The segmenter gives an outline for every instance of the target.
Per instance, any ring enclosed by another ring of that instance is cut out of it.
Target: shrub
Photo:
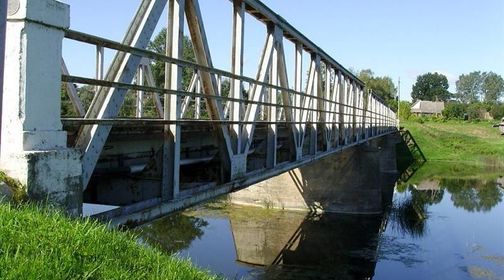
[[[443,116],[448,119],[463,119],[467,109],[467,105],[462,103],[455,103],[449,102],[451,103],[446,103],[445,109],[442,112]]]
[[[411,116],[411,103],[406,101],[401,101],[399,105],[400,105],[399,110],[399,114],[400,120],[408,120]]]
[[[491,106],[490,113],[491,115],[494,119],[499,120],[504,117],[504,104],[494,104]]]
[[[473,120],[476,119],[484,119],[485,116],[484,116],[487,111],[485,105],[481,103],[471,103],[467,108],[467,113],[469,117],[469,119]]]

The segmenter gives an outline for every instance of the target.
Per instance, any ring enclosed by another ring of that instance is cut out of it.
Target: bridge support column
[[[391,202],[393,186],[398,174],[395,169],[395,144],[400,140],[398,135],[391,135],[372,140],[367,143],[348,148],[341,152],[328,156],[302,167],[295,169],[231,194],[232,203],[301,211],[365,214],[377,214],[382,212],[384,205]]]
[[[69,27],[69,6],[53,0],[9,0],[6,36],[5,66],[3,103],[1,151],[0,168],[26,186],[29,197],[36,200],[42,200],[64,207],[70,214],[80,215],[82,206],[82,184],[81,180],[82,168],[79,151],[66,148],[66,132],[62,130],[60,117],[61,105],[61,63],[63,30]]]

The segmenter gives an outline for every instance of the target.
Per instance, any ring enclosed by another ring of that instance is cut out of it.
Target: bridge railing
[[[88,184],[113,126],[159,126],[163,131],[163,199],[178,197],[180,183],[181,139],[181,127],[187,125],[212,125],[218,140],[220,161],[225,175],[221,180],[228,181],[242,178],[251,172],[247,162],[260,145],[265,147],[263,169],[275,169],[280,163],[284,169],[298,164],[302,161],[326,155],[396,130],[396,114],[373,94],[364,92],[364,83],[343,67],[284,20],[259,1],[253,0],[231,0],[233,10],[231,72],[214,69],[199,5],[197,0],[170,0],[167,31],[167,51],[164,55],[146,49],[167,0],[143,0],[122,43],[72,30],[65,30],[66,39],[96,46],[97,51],[96,78],[75,76],[63,70],[62,81],[67,83],[71,102],[78,117],[63,118],[62,122],[67,126],[78,126],[80,130],[74,145],[84,151],[83,164],[84,187]],[[266,25],[265,42],[256,77],[252,78],[243,76],[244,25],[245,12]],[[182,60],[182,38],[184,31],[185,15],[197,62]],[[294,62],[294,83],[290,85],[284,45],[285,39],[295,44]],[[165,63],[165,81],[163,87],[156,85],[152,76],[151,66],[154,61]],[[84,106],[73,84],[93,85],[91,104]],[[109,69],[104,76],[103,59],[104,49],[117,51]],[[120,113],[127,95],[135,95],[133,109]],[[192,69],[193,76],[188,86],[183,89],[182,76],[184,69]],[[309,68],[305,77],[302,70],[304,52],[309,54]],[[279,128],[288,131],[289,136],[280,144]],[[147,115],[144,106],[146,95],[153,109]],[[306,86],[302,89],[302,78],[306,78]],[[229,84],[229,89],[222,89],[225,82]],[[280,148],[288,151],[280,156]]]

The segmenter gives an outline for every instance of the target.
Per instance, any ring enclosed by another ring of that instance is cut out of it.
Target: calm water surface
[[[382,215],[354,215],[326,214],[320,215],[242,207],[229,205],[224,200],[212,203],[175,215],[157,220],[138,229],[142,240],[167,252],[190,258],[195,264],[231,279],[429,279],[504,279],[504,180],[497,171],[490,175],[478,176],[451,176],[445,178],[425,172],[421,177],[396,186],[392,203]]]

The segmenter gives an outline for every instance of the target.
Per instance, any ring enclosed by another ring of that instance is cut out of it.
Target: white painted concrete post
[[[0,6],[0,117],[1,117],[2,111],[3,89],[3,80],[4,68],[5,46],[5,38],[7,11],[7,1],[1,1]],[[1,125],[1,118],[0,120],[0,135],[2,134]],[[0,147],[1,145],[1,138],[0,140]]]
[[[0,167],[26,186],[30,197],[37,200],[45,200],[64,207],[72,214],[80,214],[82,206],[82,185],[81,181],[82,167],[80,160],[80,153],[66,147],[66,132],[62,130],[62,126],[60,118],[61,104],[60,98],[62,41],[65,29],[69,27],[69,6],[54,0],[9,0],[8,9],[4,82],[4,110],[2,114],[2,139]]]

